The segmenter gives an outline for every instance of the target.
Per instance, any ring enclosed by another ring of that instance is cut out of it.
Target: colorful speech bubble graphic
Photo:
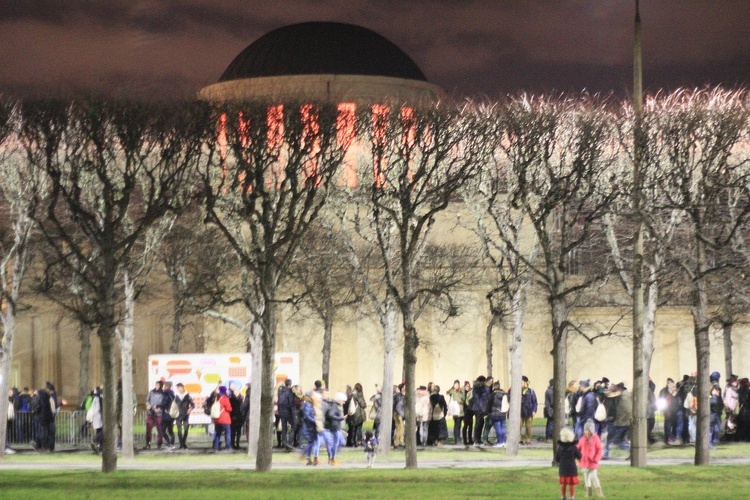
[[[200,394],[202,391],[202,384],[189,383],[185,385],[185,389],[187,393],[192,394]]]
[[[167,373],[169,378],[171,378],[176,374],[189,374],[192,369],[192,365],[190,361],[186,360],[173,360],[167,362],[166,367]]]
[[[228,369],[228,373],[229,377],[244,379],[247,375],[247,368],[245,367],[229,367]]]
[[[295,360],[291,357],[281,357],[280,359],[280,363],[278,364],[292,364],[294,361]]]
[[[216,373],[208,373],[204,375],[204,381],[208,383],[218,383],[222,380],[221,379],[220,375]]]
[[[241,361],[240,357],[236,356],[230,356],[229,359],[229,363],[232,364],[237,364],[241,363]]]
[[[200,362],[201,365],[205,367],[209,367],[217,365],[215,359],[211,358],[202,358]]]

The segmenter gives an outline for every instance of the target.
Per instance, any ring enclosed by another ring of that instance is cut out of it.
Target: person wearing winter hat
[[[603,497],[603,493],[601,487],[598,475],[598,469],[603,453],[603,449],[601,441],[596,432],[595,422],[591,419],[588,419],[583,426],[583,435],[577,446],[581,454],[580,463],[581,468],[584,474],[584,482],[587,489],[586,497],[590,498],[593,488],[596,488],[599,498]]]
[[[230,449],[231,404],[227,395],[227,390],[226,386],[220,386],[218,395],[211,408],[211,415],[214,425],[213,451],[221,451],[221,435],[224,434],[225,447],[226,451]],[[217,410],[213,409],[218,405]]]
[[[559,470],[559,481],[562,498],[565,498],[566,485],[568,486],[571,500],[575,498],[575,485],[580,484],[576,462],[582,458],[581,453],[577,447],[577,441],[573,429],[566,427],[560,431],[560,437],[555,455],[555,460],[558,464]]]

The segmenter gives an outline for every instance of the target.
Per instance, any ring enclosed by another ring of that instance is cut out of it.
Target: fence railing
[[[94,432],[90,424],[86,422],[85,410],[59,410],[55,417],[55,445],[66,448],[87,448]],[[31,442],[35,439],[34,415],[30,412],[16,412],[14,420],[8,420],[7,441],[10,446],[31,446]],[[146,441],[146,410],[137,410],[134,414],[134,442],[136,447],[144,445]],[[192,424],[188,438],[188,442],[211,442],[211,437],[207,431],[206,426]],[[153,432],[154,438],[152,442],[156,442],[156,432],[154,428]]]

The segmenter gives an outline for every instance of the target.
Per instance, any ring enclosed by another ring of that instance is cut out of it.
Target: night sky
[[[304,21],[335,21],[357,24],[376,31],[402,48],[418,64],[429,80],[456,96],[484,96],[495,98],[508,93],[590,90],[624,97],[631,93],[634,0],[492,0],[480,1],[458,0],[257,0],[235,1],[203,0],[0,0],[0,92],[8,96],[89,92],[140,97],[169,98],[195,94],[202,86],[215,82],[236,55],[258,37],[275,28]],[[720,84],[730,87],[750,85],[750,0],[641,0],[645,86],[648,91]]]

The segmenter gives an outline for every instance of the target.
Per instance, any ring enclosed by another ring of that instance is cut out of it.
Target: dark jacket
[[[591,390],[587,390],[582,397],[581,412],[577,414],[579,421],[585,423],[588,419],[595,420],[595,415],[598,404],[595,393]]]
[[[176,395],[175,400],[179,409],[178,420],[184,421],[188,419],[189,415],[187,411],[195,409],[195,405],[189,393],[185,392],[184,396]]]
[[[554,389],[551,384],[545,391],[545,395],[543,415],[546,418],[554,418]]]
[[[234,423],[241,422],[243,421],[242,414],[242,399],[237,391],[230,391],[229,399],[231,407],[231,421]]]
[[[398,414],[401,418],[405,418],[405,396],[400,391],[395,393],[394,394],[393,399],[393,403],[394,413]]]
[[[488,398],[486,413],[489,415],[493,422],[498,421],[506,420],[506,412],[502,411],[503,402],[507,395],[502,389],[496,389]]]
[[[535,392],[529,387],[523,390],[522,389],[521,412],[521,418],[530,418],[533,414],[537,412],[538,406],[537,398]]]
[[[278,413],[280,418],[293,419],[296,412],[296,397],[291,389],[286,386],[282,386],[279,391],[278,396]]]
[[[473,389],[473,399],[471,409],[474,413],[480,415],[484,415],[485,413],[490,390],[485,383],[481,382],[475,382]]]
[[[572,442],[564,443],[558,440],[558,447],[555,455],[555,459],[558,463],[560,477],[567,477],[578,476],[577,466],[575,460],[578,459],[580,460],[582,456],[577,447],[577,439]]]
[[[39,389],[33,397],[31,403],[30,411],[38,421],[44,424],[51,423],[54,419],[50,404],[50,396],[45,390]]]
[[[169,422],[173,420],[169,413],[171,405],[175,398],[175,394],[171,389],[163,390],[162,401],[161,405],[164,411],[162,413],[162,419],[167,422]]]
[[[435,407],[438,406],[442,409],[443,415],[443,420],[447,415],[447,403],[443,395],[439,394],[431,394],[430,397],[430,401],[432,413],[432,419],[434,419],[435,413]]]
[[[332,432],[337,432],[341,430],[341,424],[344,419],[343,413],[338,403],[338,402],[333,401],[329,403],[328,408],[325,414],[324,428]]]

